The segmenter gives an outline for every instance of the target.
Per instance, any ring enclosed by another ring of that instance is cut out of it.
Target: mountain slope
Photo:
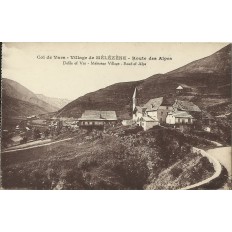
[[[212,55],[192,62],[184,66],[170,72],[167,74],[187,73],[212,73],[216,74],[227,73],[231,72],[231,44],[229,44]]]
[[[208,108],[204,103],[207,99],[208,105],[213,105],[216,99],[220,99],[219,104],[221,103],[228,102],[231,96],[230,90],[231,84],[231,44],[230,44],[213,54],[205,58],[193,62],[171,72],[164,74],[158,74],[141,81],[122,83],[118,83],[99,90],[92,93],[89,93],[73,101],[58,112],[58,116],[79,117],[83,111],[87,109],[110,110],[116,110],[118,117],[122,119],[131,117],[132,99],[134,88],[137,87],[139,94],[139,104],[143,104],[152,98],[161,96],[172,99],[185,98],[196,103],[203,108]],[[176,93],[176,87],[180,84],[186,84],[192,88],[192,92],[185,96],[178,96]]]
[[[8,118],[12,116],[15,117],[34,115],[42,114],[45,113],[49,113],[45,109],[38,106],[30,103],[26,101],[24,101],[14,98],[7,96],[4,94],[2,98],[3,98],[4,105],[3,103],[2,106],[3,118]]]
[[[40,107],[29,102],[10,97],[3,93],[2,96],[2,102],[5,104],[2,104],[2,128],[5,129],[14,128],[21,120],[27,116],[31,115],[35,115],[49,113],[44,108]]]
[[[45,112],[53,112],[58,110],[58,108],[53,106],[38,98],[34,93],[17,82],[6,78],[4,78],[2,79],[3,91],[3,95],[26,102],[30,103],[44,109]]]
[[[62,108],[70,102],[72,101],[67,99],[56,98],[48,97],[42,94],[36,94],[37,97],[41,100],[56,108],[60,109]]]
[[[58,116],[76,117],[80,117],[82,112],[89,109],[104,110],[114,110],[122,117],[127,117],[131,110],[131,97],[133,93],[135,87],[139,85],[142,82],[140,81],[136,82],[118,83],[88,94],[87,94],[71,102],[58,112]]]

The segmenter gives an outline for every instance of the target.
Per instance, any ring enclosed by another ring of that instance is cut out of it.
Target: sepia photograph
[[[231,130],[232,126],[231,81],[231,43],[112,43],[62,43],[9,42],[1,44],[1,182],[2,190],[151,190],[232,190]]]

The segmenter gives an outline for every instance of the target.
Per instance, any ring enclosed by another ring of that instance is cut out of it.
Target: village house
[[[16,135],[10,138],[10,142],[9,142],[11,146],[21,145],[20,144],[22,143],[23,139],[24,138],[20,135]]]
[[[176,100],[175,101],[173,105],[173,110],[177,113],[179,111],[183,111],[187,112],[191,115],[196,119],[200,119],[202,116],[202,112],[199,107],[192,102],[188,101]]]
[[[155,125],[159,125],[159,121],[158,120],[154,120],[154,119],[148,116],[146,116],[141,118],[140,117],[140,121],[139,125],[142,126],[145,131],[149,129],[154,127]]]
[[[198,106],[191,102],[187,101],[185,101],[175,100],[175,102],[172,107],[173,107],[173,111],[168,113],[168,115],[166,119],[166,123],[169,124],[193,124],[195,120],[201,117],[201,111]]]
[[[129,126],[134,124],[133,120],[129,119],[126,119],[122,120],[122,125],[125,126]]]
[[[84,110],[86,111],[82,114],[81,118],[78,119],[79,123],[79,126],[83,128],[104,128],[104,125],[108,124],[110,125],[114,125],[117,121],[116,111],[106,111],[88,110]]]
[[[36,119],[39,118],[35,115],[32,115],[27,117],[28,120],[32,119]]]
[[[169,113],[173,111],[172,103],[166,99],[163,99],[163,100],[157,111],[157,116],[160,123],[160,124],[165,123],[166,123],[166,119]]]
[[[62,129],[63,125],[63,121],[62,121],[58,119],[53,121],[49,124],[49,128],[52,129],[58,129],[58,130]]]
[[[186,93],[187,92],[191,92],[192,88],[191,90],[191,86],[190,88],[189,86],[184,84],[180,84],[176,89],[176,93],[179,94]]]
[[[176,112],[172,111],[174,112],[169,112],[167,117],[166,118],[166,123],[169,124],[173,125],[178,124],[193,124],[194,120],[194,119],[188,112],[184,111],[178,111]]]

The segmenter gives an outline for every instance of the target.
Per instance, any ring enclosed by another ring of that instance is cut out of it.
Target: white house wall
[[[160,124],[157,122],[148,122],[144,121],[146,122],[142,122],[142,126],[144,130],[145,131],[154,127],[154,126]]]
[[[155,119],[157,119],[157,111],[151,111],[147,112],[147,115]]]
[[[169,124],[175,124],[175,117],[172,115],[168,115],[166,118],[166,123]]]
[[[178,124],[192,124],[193,122],[192,118],[191,120],[190,118],[190,123],[188,118],[175,118],[175,123]]]

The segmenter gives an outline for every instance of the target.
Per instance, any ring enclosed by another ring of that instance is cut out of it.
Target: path
[[[15,146],[13,150],[12,148],[1,152],[2,154],[5,153],[9,153],[19,151],[26,150],[34,148],[42,147],[57,143],[65,141],[68,141],[74,138],[68,138],[66,139],[60,140],[51,142],[51,140],[50,139],[46,140],[45,139],[41,145],[41,143],[37,144],[39,143],[33,143],[33,142],[29,144],[23,144],[28,146],[26,146],[20,147],[20,145],[16,148]]]

